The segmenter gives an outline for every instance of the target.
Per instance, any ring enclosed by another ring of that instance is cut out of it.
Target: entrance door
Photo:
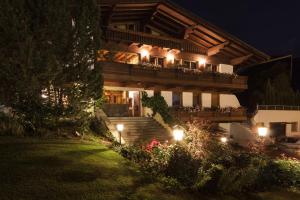
[[[140,95],[139,91],[129,91],[130,107],[129,106],[130,115],[134,117],[140,117],[141,110],[140,99]]]

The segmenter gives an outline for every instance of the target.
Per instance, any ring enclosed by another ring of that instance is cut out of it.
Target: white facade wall
[[[212,94],[210,93],[202,93],[202,107],[211,108],[212,98]]]
[[[231,65],[223,64],[219,64],[218,67],[217,71],[221,73],[224,73],[233,74],[233,66]]]
[[[297,123],[297,131],[292,132],[292,128],[291,124],[287,124],[286,129],[286,135],[289,136],[300,136],[300,131],[299,127],[300,123],[300,111],[296,111],[278,110],[258,110],[257,114],[254,117],[254,122],[257,123],[264,123],[264,126],[269,127],[270,127],[270,123],[274,122],[285,123]]]
[[[172,92],[170,91],[161,91],[161,96],[164,97],[165,100],[169,107],[170,106],[171,108],[172,104]]]
[[[228,107],[232,107],[236,108],[240,107],[240,105],[239,101],[235,95],[231,94],[220,94],[220,107],[223,108]]]
[[[230,133],[230,129],[231,123],[219,123],[219,126],[224,130],[226,134],[229,134]]]
[[[154,96],[154,91],[152,90],[145,90],[146,94],[147,92],[148,97],[150,97]]]
[[[193,105],[193,93],[191,92],[183,92],[182,95],[182,101],[183,101],[182,103],[184,107],[192,107]]]

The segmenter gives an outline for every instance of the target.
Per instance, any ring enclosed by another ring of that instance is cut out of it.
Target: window
[[[126,30],[126,24],[117,24],[119,25],[115,25],[114,28],[121,29],[122,30]]]
[[[160,96],[161,95],[161,91],[154,91],[154,96]]]
[[[164,58],[157,57],[151,56],[150,57],[150,61],[149,62],[154,65],[156,66],[160,66],[163,67],[164,65]]]
[[[127,26],[127,30],[135,31],[135,25],[133,24],[128,24]]]
[[[197,63],[195,62],[190,62],[190,68],[193,69],[197,69]]]
[[[184,60],[183,65],[185,68],[193,69],[197,69],[197,62],[191,61],[185,61]]]
[[[175,59],[174,62],[174,64],[178,66],[179,65],[181,64],[181,60],[177,59]]]
[[[137,29],[137,25],[135,24],[118,24],[114,25],[114,28],[121,29],[121,30],[125,30],[136,31]]]
[[[298,124],[299,123],[295,122],[290,125],[292,125],[291,128],[292,133],[293,132],[297,132],[298,130]]]
[[[214,71],[213,70],[212,64],[206,64],[204,68],[204,71],[210,72]]]
[[[156,65],[156,57],[150,56],[150,58],[149,62],[154,65]]]
[[[176,107],[178,106],[178,107],[182,105],[182,93],[180,92],[173,92],[172,99],[172,105]]]
[[[202,97],[201,93],[193,93],[193,107],[201,107],[202,105],[202,98],[200,97]]]
[[[212,93],[212,104],[211,102],[212,107],[219,108],[220,104],[220,95],[217,93]]]
[[[157,65],[160,65],[162,68],[164,65],[164,58],[157,58]]]

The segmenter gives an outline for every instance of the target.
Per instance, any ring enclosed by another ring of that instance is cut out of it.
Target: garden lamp
[[[258,135],[261,137],[266,137],[268,133],[268,128],[263,126],[262,127],[258,127]]]
[[[122,124],[117,124],[116,127],[119,134],[119,142],[121,145],[121,134],[124,129],[124,125]]]
[[[175,126],[173,130],[173,135],[174,139],[176,142],[181,141],[183,140],[184,134],[184,130],[181,128],[177,126]]]
[[[228,139],[225,137],[221,137],[221,139],[220,139],[222,143],[227,143]]]

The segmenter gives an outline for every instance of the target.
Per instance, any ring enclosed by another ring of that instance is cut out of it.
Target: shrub
[[[5,114],[0,112],[0,130],[1,130],[0,134],[2,135],[6,135],[23,136],[25,133],[25,128],[27,127],[24,127],[25,123],[23,119],[16,116],[17,115],[11,116],[5,115]]]
[[[262,168],[259,175],[259,179],[260,187],[264,188],[265,189],[273,185],[285,187],[292,187],[290,186],[299,187],[300,185],[300,162],[296,160],[283,158],[285,159],[279,159],[274,161],[272,160],[268,160],[266,164]]]
[[[233,194],[257,191],[264,191],[275,186],[284,187],[300,187],[300,162],[296,160],[284,158],[274,160],[262,154],[259,154],[255,151],[251,152],[245,150],[232,148],[229,144],[223,144],[210,135],[207,129],[201,129],[195,125],[187,125],[186,140],[179,144],[171,145],[161,145],[158,141],[154,140],[145,147],[139,147],[135,146],[122,148],[121,154],[126,157],[141,165],[142,169],[160,178],[166,187],[173,190],[187,188],[199,191],[212,192],[216,192],[226,194]]]
[[[120,154],[124,157],[137,163],[142,164],[148,161],[150,158],[149,152],[148,152],[141,148],[136,146],[123,146],[120,150]]]
[[[186,146],[180,145],[174,145],[170,150],[170,156],[166,170],[165,174],[170,177],[176,178],[177,180],[185,186],[192,186],[194,183],[197,177],[197,173],[200,165],[200,161],[193,159],[193,158],[190,153],[187,149]]]
[[[146,92],[143,92],[142,95],[142,104],[144,107],[148,107],[152,109],[154,116],[157,112],[158,113],[162,116],[163,120],[167,123],[172,123],[173,120],[172,117],[169,112],[169,108],[164,98],[165,97],[163,97],[159,95],[155,95],[149,98]]]

